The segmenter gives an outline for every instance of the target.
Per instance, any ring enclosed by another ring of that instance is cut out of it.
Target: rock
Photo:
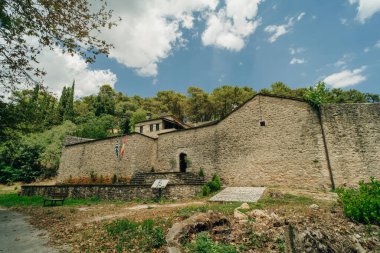
[[[167,249],[169,250],[166,252],[171,253],[181,253],[180,249],[176,247],[168,247]]]
[[[259,209],[255,209],[253,210],[248,214],[251,216],[257,219],[258,218],[262,218],[260,219],[266,218],[270,218],[270,216],[264,211]]]
[[[245,210],[250,209],[249,205],[247,203],[243,203],[238,209],[241,209]]]
[[[240,220],[247,220],[248,218],[249,217],[245,214],[241,212],[237,209],[235,209],[234,212],[234,218]]]
[[[309,209],[315,210],[319,210],[320,207],[316,204],[313,204],[309,206]]]
[[[173,247],[172,251],[173,250],[180,247],[180,242],[182,237],[184,237],[204,231],[211,231],[214,227],[218,226],[222,226],[226,225],[229,226],[229,222],[226,216],[210,211],[212,212],[200,213],[194,215],[183,221],[174,224],[169,230],[166,236],[166,239],[168,247]]]

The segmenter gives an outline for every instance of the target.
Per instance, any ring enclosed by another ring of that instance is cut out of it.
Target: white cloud
[[[380,12],[380,1],[378,0],[348,0],[351,5],[358,5],[357,8],[357,14],[356,19],[363,23],[369,18],[373,16],[375,13]]]
[[[226,6],[222,8],[217,12],[209,12],[207,19],[206,28],[202,35],[202,41],[205,46],[214,46],[234,51],[240,51],[245,45],[245,39],[250,35],[254,33],[256,29],[260,24],[261,20],[256,18],[258,10],[258,6],[262,0],[226,0]]]
[[[303,48],[289,48],[290,54],[293,55],[301,53],[302,53],[306,50]]]
[[[347,63],[352,61],[353,59],[353,55],[351,54],[344,54],[338,61],[334,63],[334,66],[338,68],[343,68],[343,69],[347,67]]]
[[[364,48],[363,52],[364,51],[366,53],[370,51],[370,49],[371,48],[368,47]]]
[[[380,40],[378,41],[377,42],[374,46],[376,48],[380,48]]]
[[[301,12],[303,13],[299,14],[298,18],[297,16],[297,21],[299,21],[305,16],[305,12]]]
[[[307,62],[304,60],[304,59],[292,58],[290,62],[290,64],[303,64]]]
[[[295,22],[294,20],[300,21],[303,17],[305,14],[303,11],[302,13],[297,16],[298,17],[293,17],[289,18],[288,23],[281,25],[270,25],[266,27],[265,27],[264,31],[273,35],[269,37],[268,41],[271,43],[275,42],[279,37],[284,35],[289,32],[292,27],[294,26]]]
[[[85,60],[78,55],[71,56],[71,55],[62,53],[57,47],[53,50],[49,50],[47,49],[43,51],[39,58],[39,67],[43,68],[48,73],[44,77],[44,83],[53,93],[60,95],[61,91],[64,86],[70,86],[75,78],[75,96],[80,97],[97,93],[100,85],[107,84],[113,87],[117,79],[116,75],[109,70],[91,70]]]
[[[366,65],[361,67],[353,70],[352,71],[348,70],[344,70],[340,72],[332,74],[328,76],[324,79],[324,82],[334,88],[339,88],[356,85],[357,84],[366,80],[366,76],[365,76],[361,73],[366,69]]]
[[[342,25],[348,25],[348,20],[345,18],[341,18],[340,21]]]
[[[114,16],[123,18],[118,25],[111,30],[102,31],[101,37],[114,45],[114,47],[110,52],[110,57],[115,59],[126,67],[135,69],[138,75],[143,76],[156,76],[158,72],[158,63],[166,58],[177,48],[183,46],[186,42],[180,29],[193,29],[194,23],[194,15],[198,12],[202,12],[214,10],[218,4],[218,0],[194,0],[190,1],[148,0],[143,1],[137,0],[121,1],[112,0],[107,2],[110,9],[114,9]]]

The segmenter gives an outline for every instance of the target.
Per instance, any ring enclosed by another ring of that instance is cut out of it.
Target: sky
[[[185,94],[188,86],[197,86],[208,92],[219,86],[226,85],[248,86],[257,91],[280,80],[292,88],[313,86],[319,81],[324,81],[329,88],[356,89],[363,92],[380,93],[380,0],[251,0],[109,0],[109,7],[114,10],[114,16],[122,19],[116,28],[102,32],[99,36],[114,45],[108,57],[102,56],[98,58],[96,63],[89,65],[80,57],[63,54],[58,48],[53,51],[46,51],[41,55],[40,64],[48,72],[44,83],[54,92],[59,94],[63,86],[70,85],[75,78],[76,85],[76,96],[79,97],[97,93],[100,86],[106,83],[129,96],[138,95],[144,97],[154,96],[159,90],[174,90]]]

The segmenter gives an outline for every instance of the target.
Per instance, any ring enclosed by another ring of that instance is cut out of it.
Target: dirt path
[[[160,211],[164,212],[167,211],[171,211],[179,207],[194,206],[204,205],[207,203],[203,201],[195,201],[191,202],[178,203],[168,204],[150,204],[134,205],[130,207],[129,206],[118,210],[117,212],[109,213],[106,215],[100,215],[94,216],[84,222],[91,222],[89,223],[119,218],[138,217],[142,212],[140,211],[145,209],[144,214],[146,218],[151,218],[146,214],[150,213],[145,210],[156,212]],[[89,210],[89,208],[82,208],[81,211],[85,211]]]
[[[30,252],[37,253],[35,252],[44,253],[54,253],[59,251],[46,245],[48,241],[47,231],[37,229],[31,226],[27,221],[27,217],[24,215],[17,212],[4,209],[0,208],[0,252],[9,253],[26,253]]]

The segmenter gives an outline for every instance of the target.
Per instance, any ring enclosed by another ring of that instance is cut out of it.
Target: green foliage
[[[132,116],[131,116],[129,124],[130,130],[130,132],[135,132],[135,124],[146,119],[147,111],[146,111],[142,109],[138,109],[137,111],[133,112]]]
[[[75,83],[73,82],[72,88],[68,87],[70,88],[63,87],[63,88],[58,105],[57,111],[59,123],[60,122],[67,120],[73,120],[74,116],[74,91]]]
[[[40,177],[49,177],[54,176],[58,167],[61,153],[62,143],[65,136],[72,133],[76,127],[72,122],[68,121],[63,124],[40,133],[35,133],[20,137],[14,140],[3,143],[0,147],[0,157],[2,162],[0,164],[0,182],[5,182],[9,180],[18,181],[30,182]]]
[[[212,106],[213,113],[215,118],[221,118],[225,116],[232,111],[238,106],[242,104],[254,95],[255,93],[252,88],[248,87],[244,87],[230,86],[224,85],[226,86],[219,87],[214,89],[209,98],[211,102]]]
[[[87,138],[97,139],[104,138],[110,135],[109,131],[108,130],[113,128],[115,124],[115,120],[113,116],[109,115],[102,115],[98,117],[97,117],[93,114],[89,114],[82,118],[77,118],[78,129],[75,134],[76,135],[80,137]]]
[[[208,196],[211,192],[211,190],[209,186],[208,185],[204,185],[202,189],[202,195],[204,196]]]
[[[221,181],[219,176],[218,175],[214,175],[211,181],[207,182],[207,184],[203,187],[202,192],[203,196],[206,196],[210,194],[211,193],[219,191],[221,188]]]
[[[196,237],[195,242],[190,243],[185,246],[187,247],[190,252],[197,253],[236,253],[238,252],[235,247],[236,246],[223,244],[221,243],[217,243],[210,239],[207,232],[200,232]]]
[[[152,220],[145,220],[142,222],[133,222],[125,219],[115,221],[110,224],[106,225],[106,229],[109,235],[113,237],[119,239],[119,243],[118,247],[121,251],[125,249],[132,251],[143,252],[151,251],[152,249],[156,249],[161,247],[166,244],[165,235],[163,228],[156,222]]]
[[[309,88],[306,92],[304,96],[305,100],[306,100],[314,107],[319,108],[320,105],[326,103],[328,100],[328,96],[329,90],[328,90],[323,82],[318,82],[318,83],[316,86],[312,87]]]
[[[204,169],[201,167],[198,174],[200,178],[201,176],[203,178],[205,176]]]
[[[106,84],[101,86],[97,98],[96,96],[95,109],[95,116],[99,116],[103,114],[108,114],[113,115],[115,112],[115,96],[116,96],[115,92],[111,86]]]
[[[350,188],[340,188],[336,190],[338,194],[341,202],[343,206],[345,215],[351,219],[362,223],[369,224],[373,224],[380,225],[380,181],[379,181],[372,177],[368,183],[361,181],[358,189]]]

